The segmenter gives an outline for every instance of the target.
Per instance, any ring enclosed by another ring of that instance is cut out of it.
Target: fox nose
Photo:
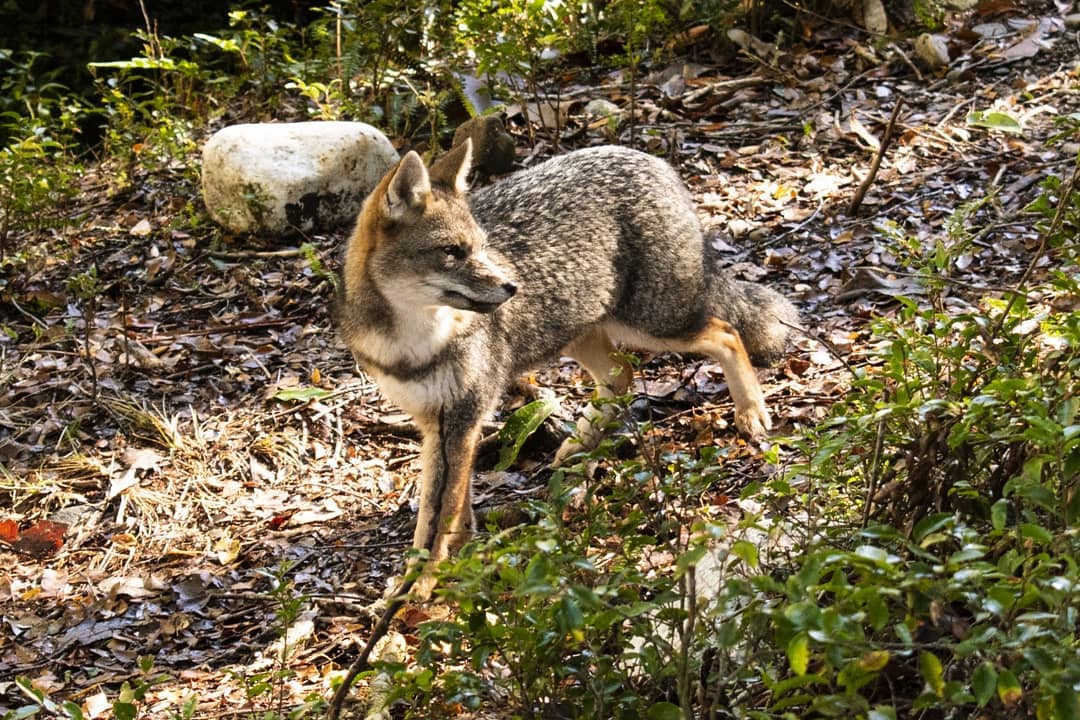
[[[504,292],[506,292],[508,297],[513,297],[517,291],[517,286],[510,282],[506,282],[501,286]]]

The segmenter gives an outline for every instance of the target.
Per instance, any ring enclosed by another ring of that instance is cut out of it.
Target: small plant
[[[138,672],[132,680],[124,682],[111,706],[114,720],[136,720],[144,716],[143,709],[147,694],[153,687],[171,679],[166,675],[154,672],[154,659],[151,655],[138,658]],[[18,677],[15,682],[18,688],[31,698],[32,704],[3,714],[3,720],[18,720],[35,715],[42,709],[51,715],[69,720],[83,720],[86,716],[81,706],[76,703],[69,701],[58,703],[52,700],[26,677]],[[171,720],[189,720],[194,717],[197,704],[197,696],[190,696],[178,709],[167,716]]]
[[[637,92],[636,87],[641,65],[650,53],[649,41],[668,25],[669,20],[663,4],[660,0],[614,0],[607,8],[611,23],[618,31],[623,40],[624,54],[622,60],[629,71],[630,81],[629,94],[630,100],[628,136],[632,147],[635,142],[636,100]]]
[[[338,290],[340,281],[336,273],[327,268],[319,255],[315,246],[310,243],[305,243],[300,246],[299,251],[304,259],[311,274],[318,278],[324,279],[328,281],[336,292]]]
[[[318,694],[313,694],[297,707],[290,707],[286,694],[288,682],[296,675],[287,665],[295,649],[293,635],[296,626],[309,602],[309,598],[297,592],[289,577],[294,565],[283,560],[278,566],[261,572],[270,582],[269,594],[275,605],[273,631],[278,638],[273,648],[272,667],[268,670],[251,673],[240,671],[228,671],[231,676],[243,683],[248,703],[247,713],[252,719],[265,718],[269,720],[294,720],[315,715],[323,709],[324,701]],[[270,705],[269,709],[258,705]]]
[[[465,0],[458,4],[455,12],[456,42],[468,62],[474,63],[479,74],[487,78],[488,88],[505,87],[516,101],[525,107],[530,99],[539,108],[549,101],[542,83],[548,57],[555,57],[568,50],[573,38],[564,30],[576,23],[579,2],[546,2],[542,0],[514,0],[510,2],[493,2],[489,0]],[[556,106],[554,132],[558,136],[558,110]],[[541,120],[545,112],[538,110]]]
[[[38,55],[31,53],[17,54],[0,49],[0,97],[5,98],[0,108],[0,246],[0,263],[27,245],[16,241],[60,228],[75,220],[66,215],[67,202],[77,191],[76,182],[80,169],[72,158],[70,149],[80,120],[87,112],[78,102],[69,98],[63,85],[36,77],[35,66]]]
[[[83,350],[81,354],[90,376],[91,382],[90,398],[95,404],[98,399],[98,375],[93,344],[93,338],[96,327],[98,300],[103,288],[99,278],[96,265],[88,270],[72,276],[67,282],[67,291],[77,299],[81,307],[83,338]]]
[[[969,248],[975,202],[958,210],[947,237],[925,244],[897,237],[896,252],[922,281],[929,302],[904,299],[896,316],[875,323],[875,361],[857,372],[852,392],[831,418],[797,442],[807,461],[789,468],[786,476],[850,498],[849,511],[828,515],[805,540],[806,551],[795,559],[794,581],[769,583],[782,599],[769,612],[777,646],[787,649],[788,670],[769,679],[777,705],[807,708],[817,714],[878,713],[877,717],[898,717],[918,711],[963,712],[982,707],[996,716],[1032,716],[1056,720],[1077,716],[1080,661],[1073,617],[1078,611],[1077,572],[1080,467],[1080,318],[1028,303],[1027,277],[1004,299],[985,298],[978,310],[949,314],[941,296],[957,257]],[[1045,196],[1030,209],[1046,214],[1040,253],[1057,251],[1059,267],[1039,293],[1046,296],[1077,293],[1075,233],[1080,201],[1073,182],[1048,181]],[[910,676],[922,691],[884,698],[882,682]]]

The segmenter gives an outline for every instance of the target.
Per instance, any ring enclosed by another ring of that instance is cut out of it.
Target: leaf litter
[[[13,678],[23,675],[48,695],[80,703],[87,717],[106,717],[120,684],[133,678],[139,656],[154,655],[156,668],[172,677],[147,692],[147,716],[163,716],[195,694],[202,718],[250,707],[242,679],[265,671],[277,658],[273,569],[288,563],[288,582],[308,599],[289,636],[290,704],[321,692],[373,623],[367,606],[382,594],[409,543],[419,457],[416,431],[353,366],[335,337],[328,311],[334,288],[296,249],[248,243],[216,252],[207,226],[187,227],[177,218],[198,191],[176,178],[141,176],[131,197],[110,197],[103,167],[87,174],[82,222],[70,231],[71,260],[43,256],[24,277],[6,279],[0,423],[0,712],[26,702]],[[941,239],[956,208],[970,206],[971,249],[949,271],[950,301],[958,307],[1017,281],[1038,239],[1024,210],[1048,175],[1066,175],[1077,155],[1076,144],[1050,145],[1055,117],[1080,111],[1076,40],[1063,32],[1055,8],[1033,4],[949,17],[944,30],[950,64],[935,71],[920,66],[910,46],[865,44],[850,32],[823,24],[811,44],[782,53],[749,41],[741,57],[713,66],[685,61],[654,69],[632,100],[647,149],[668,155],[693,191],[707,235],[739,276],[776,285],[798,303],[808,327],[780,367],[762,373],[770,407],[782,431],[817,423],[849,386],[849,368],[866,361],[867,319],[891,310],[896,295],[918,296],[920,279],[906,274],[888,234]],[[650,440],[678,449],[717,443],[747,479],[768,472],[758,453],[734,435],[724,378],[715,363],[645,359],[634,389],[649,400],[631,408],[656,423]],[[480,473],[476,496],[484,508],[508,506],[539,492],[555,441],[518,447],[517,472]],[[596,122],[583,112],[591,99],[631,112],[626,87],[617,79],[568,88],[565,96],[580,99],[561,109],[564,147],[610,141],[611,122]],[[895,137],[857,215],[847,215],[847,203],[869,169],[896,100],[904,98]],[[532,382],[583,403],[590,392],[574,365],[564,363],[538,371]],[[325,267],[336,267],[345,234],[306,237]],[[71,277],[92,272],[95,303],[72,287]],[[508,398],[502,418],[532,397]],[[718,489],[715,502],[727,506],[733,487]],[[492,451],[479,468],[490,471],[499,454]],[[551,148],[542,143],[529,157],[539,161]]]

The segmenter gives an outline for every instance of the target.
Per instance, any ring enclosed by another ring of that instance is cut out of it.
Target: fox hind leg
[[[735,408],[735,424],[740,431],[752,439],[759,440],[765,438],[772,425],[764,400],[764,396],[754,370],[740,336],[732,325],[715,317],[711,317],[697,334],[683,345],[666,342],[667,349],[704,355],[715,359],[722,367]]]

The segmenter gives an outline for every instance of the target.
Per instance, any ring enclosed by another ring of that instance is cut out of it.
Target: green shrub
[[[767,457],[780,468],[772,478],[744,487],[737,521],[709,511],[734,481],[717,448],[616,463],[608,446],[592,456],[608,470],[596,481],[557,471],[548,501],[530,503],[531,522],[475,542],[443,568],[442,596],[458,607],[453,618],[423,624],[415,663],[395,666],[398,698],[408,702],[410,717],[439,717],[501,701],[513,717],[644,718],[736,716],[750,718],[856,717],[877,720],[914,716],[1075,718],[1080,684],[1080,595],[1078,486],[1080,482],[1080,315],[1052,309],[1080,295],[1075,241],[1080,205],[1074,186],[1050,180],[1044,197],[1030,209],[1044,213],[1042,253],[1053,253],[1055,270],[1036,288],[1023,281],[1019,290],[955,313],[945,312],[948,276],[970,244],[979,202],[958,209],[944,236],[925,243],[887,233],[926,293],[872,324],[871,361],[857,370],[850,393],[823,423],[789,440],[799,462],[776,449]]]
[[[0,51],[0,97],[5,98],[0,110],[0,138],[4,139],[0,152],[0,261],[29,247],[25,241],[48,231],[61,228],[73,221],[67,203],[77,192],[76,182],[82,168],[73,160],[73,147],[80,123],[89,113],[81,104],[67,96],[65,88],[51,81],[37,78],[35,70],[36,54]]]

